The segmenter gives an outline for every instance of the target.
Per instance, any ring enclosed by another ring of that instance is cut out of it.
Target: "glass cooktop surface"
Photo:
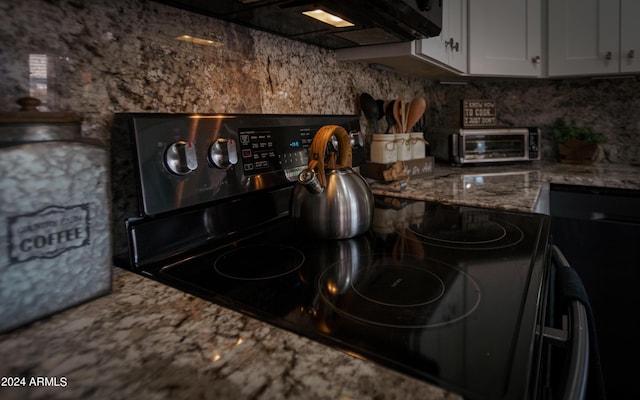
[[[318,240],[294,231],[286,218],[259,231],[227,242],[178,262],[147,267],[145,272],[158,280],[261,320],[455,391],[468,398],[525,398],[531,389],[529,383],[536,350],[535,333],[546,270],[545,260],[548,237],[548,219],[541,215],[445,205],[418,201],[387,202],[377,197],[373,226],[367,234],[347,240]]]

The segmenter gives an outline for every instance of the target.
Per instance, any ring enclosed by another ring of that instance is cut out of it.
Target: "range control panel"
[[[241,158],[245,175],[252,175],[304,166],[308,164],[308,150],[319,127],[297,126],[299,127],[270,127],[243,129],[238,130]]]
[[[127,114],[116,114],[113,133],[112,140],[121,157],[131,157],[120,164],[132,168],[131,173],[137,176],[137,190],[141,200],[140,215],[154,215],[238,195],[294,182],[298,174],[308,163],[308,150],[317,131],[325,125],[342,125],[352,136],[353,152],[363,151],[358,117],[353,115],[264,115],[242,114]]]

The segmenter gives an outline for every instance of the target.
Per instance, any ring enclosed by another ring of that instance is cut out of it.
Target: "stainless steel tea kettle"
[[[290,205],[290,215],[296,228],[320,238],[331,239],[344,239],[353,237],[368,231],[373,218],[374,202],[373,195],[366,181],[352,169],[352,155],[349,136],[345,129],[340,126],[329,125],[319,129],[314,138],[310,148],[308,168],[302,171],[292,193]],[[338,162],[335,161],[335,153],[331,154],[325,167],[325,156],[327,143],[334,135],[338,142]]]

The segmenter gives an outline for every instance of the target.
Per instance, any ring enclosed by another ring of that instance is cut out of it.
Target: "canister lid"
[[[54,140],[71,140],[78,139],[81,135],[80,129],[82,117],[72,112],[41,112],[37,110],[40,100],[30,97],[20,98],[17,102],[21,108],[15,112],[0,112],[0,143],[15,142],[49,141]]]

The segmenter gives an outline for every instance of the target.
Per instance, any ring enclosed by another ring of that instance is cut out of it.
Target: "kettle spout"
[[[301,171],[298,177],[298,182],[306,188],[310,192],[313,194],[322,193],[324,189],[321,184],[314,170],[308,169],[304,169],[306,170]]]

